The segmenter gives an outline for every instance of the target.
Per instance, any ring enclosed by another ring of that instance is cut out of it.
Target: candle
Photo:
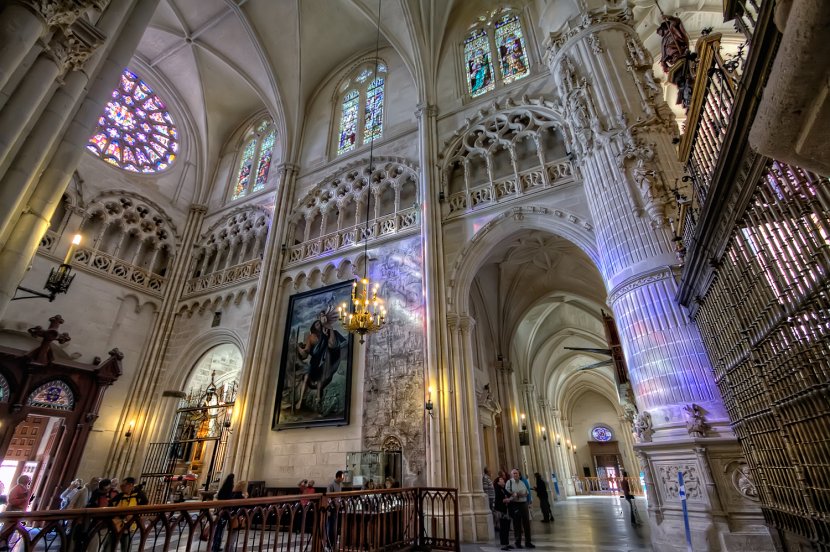
[[[62,264],[70,264],[76,246],[80,244],[81,240],[81,234],[75,234],[73,238],[64,260]]]

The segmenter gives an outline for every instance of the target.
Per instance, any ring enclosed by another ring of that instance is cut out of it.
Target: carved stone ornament
[[[735,462],[726,467],[731,470],[730,479],[732,484],[737,492],[743,497],[756,502],[759,502],[759,494],[755,483],[752,477],[748,464],[744,462]]]
[[[498,414],[502,412],[502,408],[497,400],[495,400],[492,394],[489,383],[477,392],[477,401],[478,405],[490,411],[494,414]]]
[[[690,404],[683,407],[687,417],[686,425],[689,436],[694,437],[704,437],[708,428],[708,424],[707,424],[701,407],[695,404]]]
[[[633,425],[633,432],[638,443],[646,443],[652,441],[652,436],[654,432],[653,428],[652,419],[650,413],[646,411],[642,411],[635,417]]]
[[[682,472],[687,499],[702,499],[703,497],[700,481],[697,471],[697,466],[693,464],[685,464],[680,466],[672,465],[660,465],[657,470],[661,483],[660,487],[664,490],[666,498],[671,499],[680,499],[679,488],[678,472]]]

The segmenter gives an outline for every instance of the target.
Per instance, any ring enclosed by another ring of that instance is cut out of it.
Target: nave
[[[636,526],[630,525],[628,506],[625,502],[617,497],[599,496],[580,496],[557,501],[552,506],[555,519],[554,523],[542,523],[538,509],[534,511],[534,519],[531,523],[532,541],[538,550],[585,552],[652,552],[650,541],[649,527],[647,523],[641,523]],[[497,552],[501,549],[495,536],[490,543],[466,544],[461,547],[462,552]],[[646,514],[646,501],[638,496],[636,501],[640,519],[644,521]],[[511,526],[511,544],[513,535]]]

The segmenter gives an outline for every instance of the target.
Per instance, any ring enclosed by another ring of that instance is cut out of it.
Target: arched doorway
[[[175,415],[170,424],[170,435],[167,441],[150,444],[141,477],[151,502],[160,503],[212,496],[223,474],[228,439],[233,429],[233,412],[242,364],[242,353],[235,344],[225,343],[213,347],[201,355],[191,370],[184,387],[185,391],[166,393],[178,399]]]

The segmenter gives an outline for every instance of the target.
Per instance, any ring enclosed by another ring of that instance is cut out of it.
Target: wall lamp
[[[426,401],[424,405],[425,410],[432,416],[433,414],[433,410],[434,406],[432,401],[433,387],[429,386],[427,393],[427,397]]]
[[[522,413],[520,416],[520,421],[521,431],[527,431],[526,416]]]
[[[525,414],[520,414],[520,421],[519,442],[520,446],[529,446],[530,444],[529,432],[527,430],[527,426]]]
[[[546,430],[544,426],[542,426],[541,429],[541,433],[542,439],[543,441],[547,441],[547,435]]]
[[[21,286],[17,287],[16,291],[20,291],[29,294],[20,296],[15,295],[11,300],[17,300],[33,298],[44,298],[52,302],[58,294],[63,294],[67,292],[75,276],[72,272],[70,263],[75,249],[81,242],[81,234],[75,234],[68,251],[64,260],[57,269],[53,268],[51,269],[44,288],[48,293],[46,293]]]
[[[226,429],[231,427],[231,421],[233,413],[233,406],[231,406],[227,408],[224,422],[223,421],[223,425]]]
[[[135,425],[135,420],[131,420],[128,424],[127,430],[124,434],[125,439],[129,439],[132,436]]]

